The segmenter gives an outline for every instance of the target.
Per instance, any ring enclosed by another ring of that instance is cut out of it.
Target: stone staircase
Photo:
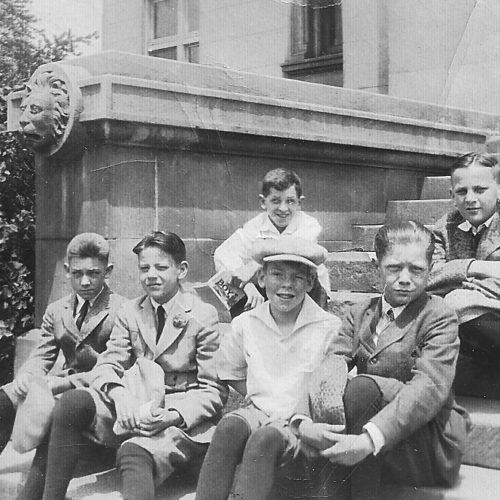
[[[434,488],[414,488],[391,485],[386,485],[381,497],[385,500],[491,500],[500,498],[500,401],[466,397],[459,397],[457,401],[469,411],[473,425],[458,482],[452,489]],[[352,247],[364,251],[330,253],[327,264],[330,273],[333,290],[331,294],[333,312],[340,315],[352,304],[363,300],[374,295],[378,288],[377,272],[373,260],[373,242],[380,225],[354,225],[352,229]],[[419,200],[389,201],[387,205],[386,222],[409,219],[416,220],[430,227],[452,206],[449,193],[449,177],[426,177]]]

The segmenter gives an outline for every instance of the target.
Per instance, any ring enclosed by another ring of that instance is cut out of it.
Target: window
[[[148,47],[148,53],[152,56],[195,63],[199,63],[199,0],[151,0],[150,5],[150,31],[151,35]]]
[[[309,74],[325,72],[336,72],[341,75],[342,71],[342,33],[341,0],[304,0],[299,3],[292,3],[291,11],[290,55],[287,61],[281,67],[287,76],[294,78]]]

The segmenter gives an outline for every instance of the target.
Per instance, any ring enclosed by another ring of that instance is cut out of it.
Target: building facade
[[[290,78],[380,93],[450,106],[500,113],[500,29],[500,2],[495,0],[335,0],[103,0],[102,50],[116,50],[203,64],[272,76]]]

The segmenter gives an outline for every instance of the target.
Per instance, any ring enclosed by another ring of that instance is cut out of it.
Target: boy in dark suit
[[[184,242],[175,234],[157,231],[144,237],[133,250],[138,256],[139,276],[145,295],[127,302],[119,312],[105,352],[100,356],[92,375],[91,390],[77,390],[66,393],[56,405],[50,443],[44,499],[63,500],[80,453],[89,443],[81,433],[90,430],[95,441],[105,445],[119,447],[117,461],[122,481],[123,496],[129,500],[154,500],[154,487],[165,480],[177,466],[187,463],[205,452],[226,398],[228,389],[217,378],[214,356],[219,344],[217,311],[181,288],[180,282],[188,272]],[[145,415],[144,406],[126,381],[136,364],[149,366],[160,374],[145,379],[144,393],[149,383],[160,385],[160,397],[150,405]]]
[[[459,333],[461,341],[461,362],[457,370],[457,391],[461,392],[461,379],[464,374],[462,367],[466,358],[470,368],[474,369],[474,365],[482,371],[496,371],[499,375],[498,362],[500,351],[500,219],[498,211],[498,187],[500,168],[495,157],[485,154],[469,153],[457,159],[451,169],[451,187],[456,209],[439,220],[435,225],[436,247],[428,288],[430,292],[445,296],[446,302],[455,309],[459,319]],[[500,397],[500,388],[496,387],[496,397]],[[479,389],[486,389],[481,383]]]
[[[104,350],[112,328],[117,310],[125,300],[110,289],[106,284],[106,280],[112,272],[113,266],[109,261],[109,245],[102,236],[94,233],[83,233],[74,237],[68,245],[66,255],[65,269],[73,290],[71,294],[49,305],[43,317],[41,328],[41,341],[21,368],[14,381],[0,389],[0,450],[4,449],[11,435],[18,404],[23,401],[29,390],[31,382],[38,377],[45,377],[54,394],[58,394],[72,388],[88,386],[88,373],[94,365],[100,352]],[[40,499],[47,450],[45,443],[38,447],[27,484],[20,498]],[[62,371],[47,375],[55,363],[60,350],[64,353],[65,363]]]

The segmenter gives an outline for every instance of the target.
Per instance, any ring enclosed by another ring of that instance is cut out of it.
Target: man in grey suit
[[[44,314],[40,331],[42,339],[22,367],[13,382],[0,388],[0,453],[4,449],[11,435],[18,405],[23,401],[29,391],[32,380],[44,376],[54,395],[76,387],[88,386],[87,375],[94,365],[100,352],[104,350],[112,328],[117,310],[126,299],[112,292],[105,282],[112,272],[113,266],[109,261],[109,245],[102,236],[94,233],[82,233],[73,238],[67,248],[66,255],[65,270],[73,290],[71,294],[49,305]],[[40,494],[37,490],[39,483],[39,477],[45,473],[46,447],[45,443],[38,448],[22,498],[38,498]],[[65,362],[62,371],[48,374],[56,362],[60,349],[64,353]]]

